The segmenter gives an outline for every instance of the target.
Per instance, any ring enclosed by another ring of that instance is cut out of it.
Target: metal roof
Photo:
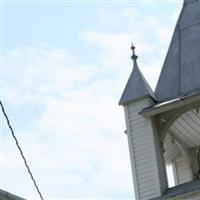
[[[200,181],[194,181],[190,182],[179,185],[176,186],[168,189],[165,194],[160,197],[151,199],[152,200],[165,200],[184,195],[198,191],[200,191]]]
[[[10,193],[0,189],[0,200],[26,200]]]
[[[160,76],[156,88],[155,93],[156,99],[160,102],[168,100],[173,99],[186,95],[200,91],[200,0],[185,0],[184,5],[178,20],[171,42]]]
[[[146,96],[148,96],[154,99],[154,94],[146,80],[140,70],[137,64],[137,60],[136,62],[137,57],[134,57],[134,66],[131,74],[129,78],[123,93],[119,102],[120,105],[125,105],[132,102],[133,101],[135,101]]]
[[[166,111],[168,111],[175,108],[178,108],[189,105],[189,104],[194,103],[192,104],[199,102],[200,100],[200,93],[196,93],[188,95],[182,97],[167,101],[160,103],[155,104],[140,111],[139,114],[140,114],[146,117],[154,116]]]

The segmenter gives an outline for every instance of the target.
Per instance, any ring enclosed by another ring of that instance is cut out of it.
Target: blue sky
[[[1,35],[3,39],[2,46],[1,69],[2,75],[1,96],[17,136],[45,199],[133,199],[134,195],[132,181],[127,139],[124,133],[125,127],[123,108],[118,106],[118,101],[131,71],[132,66],[130,46],[132,41],[136,46],[136,51],[140,68],[154,90],[176,21],[182,5],[182,1],[75,1],[8,1],[1,1],[2,11],[2,25]],[[1,188],[29,199],[38,199],[38,196],[28,175],[21,158],[8,129],[3,119],[3,126],[1,130],[2,149],[1,156]]]

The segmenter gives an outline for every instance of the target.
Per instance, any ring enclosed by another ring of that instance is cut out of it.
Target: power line
[[[14,133],[14,131],[11,125],[8,117],[6,113],[2,102],[1,101],[0,99],[0,105],[4,116],[5,116],[7,123],[8,126],[15,141],[17,147],[20,152],[22,158],[24,162],[28,172],[31,178],[31,179],[33,182],[38,194],[39,194],[41,200],[45,200],[44,199],[35,180],[29,166],[28,165],[26,159],[22,150]]]

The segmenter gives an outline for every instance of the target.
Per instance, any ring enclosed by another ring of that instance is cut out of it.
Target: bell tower
[[[155,92],[153,92],[141,72],[137,64],[137,57],[135,53],[135,47],[131,47],[133,53],[132,57],[133,61],[133,69],[120,100],[119,104],[124,107],[128,141],[135,190],[136,200],[162,200],[166,199],[189,200],[200,200],[200,0],[184,0],[183,7],[176,25],[172,38],[160,75]],[[173,174],[175,185],[173,188],[169,188],[166,176],[166,166],[171,166],[173,170]]]

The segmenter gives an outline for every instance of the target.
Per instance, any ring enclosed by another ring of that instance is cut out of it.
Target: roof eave
[[[187,195],[188,197],[188,195],[192,195],[194,193],[200,192],[200,182],[199,180],[197,181],[193,181],[181,184],[182,185],[178,185],[168,189],[165,193],[165,194],[159,197],[151,199],[149,200],[161,200],[172,199],[170,200],[175,199],[173,200],[183,198]]]
[[[182,96],[182,97],[161,103],[156,104],[150,107],[144,109],[138,114],[140,114],[145,117],[149,117],[154,116],[161,113],[172,109],[181,107],[192,103],[200,100],[200,91],[199,93],[195,93],[190,95]]]

